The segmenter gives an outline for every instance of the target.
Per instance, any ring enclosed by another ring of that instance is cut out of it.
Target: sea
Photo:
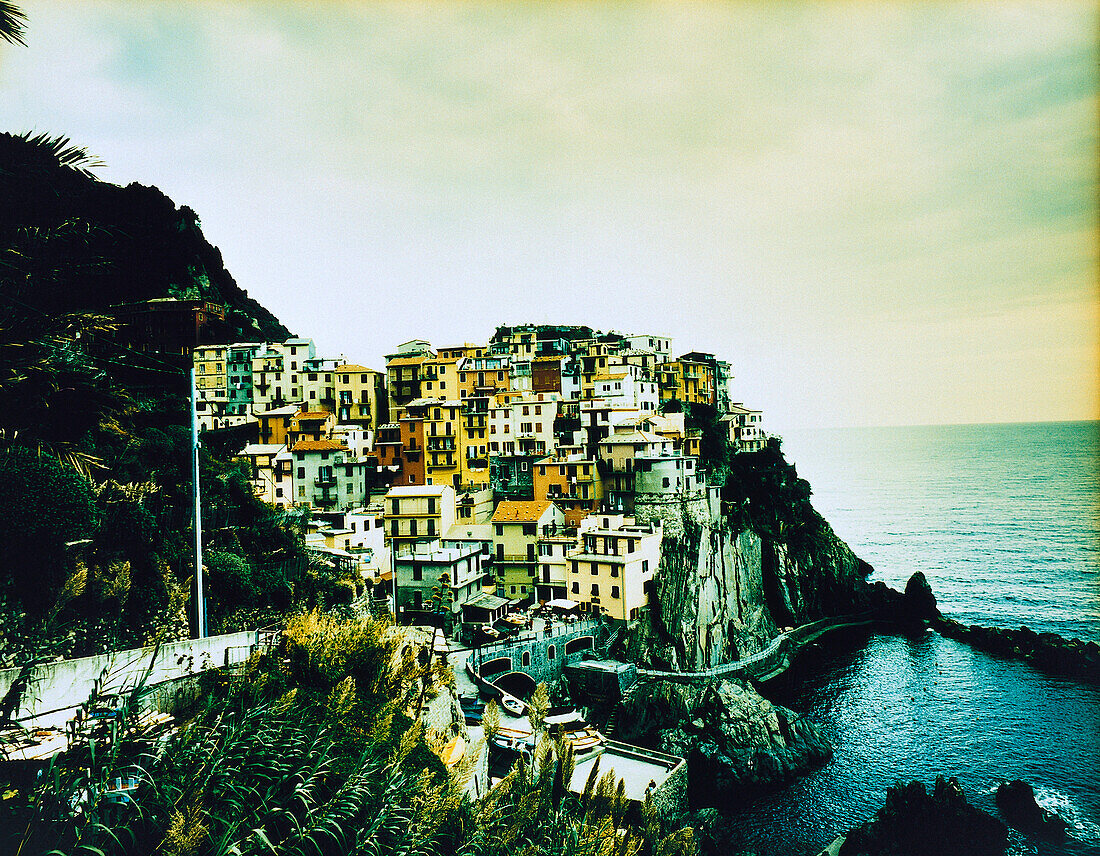
[[[915,637],[858,632],[828,637],[799,657],[791,671],[764,690],[772,700],[804,713],[822,728],[835,747],[832,760],[792,785],[741,804],[724,806],[718,834],[726,852],[778,856],[818,853],[841,833],[873,817],[891,786],[916,779],[931,787],[938,775],[956,777],[972,803],[996,814],[994,795],[999,782],[1020,778],[1034,785],[1040,802],[1070,822],[1070,839],[1057,845],[1013,833],[1013,854],[1100,854],[1100,687],[1044,674],[1026,664],[989,655],[929,632]],[[943,613],[966,623],[1047,631],[1100,642],[1100,422],[1078,422],[843,429],[787,433],[782,440],[786,456],[813,488],[813,502],[841,538],[876,569],[872,577],[900,589],[916,570],[927,576]]]

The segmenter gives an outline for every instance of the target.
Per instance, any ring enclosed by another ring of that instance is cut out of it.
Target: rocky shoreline
[[[938,615],[929,625],[944,637],[963,642],[975,648],[995,655],[1022,660],[1039,669],[1052,674],[1100,683],[1100,644],[1075,639],[1066,639],[1054,633],[1036,633],[1025,626],[1018,629],[989,628],[978,625],[968,625]]]
[[[745,682],[727,677],[692,686],[660,680],[645,684],[620,708],[618,733],[623,739],[688,759],[689,798],[693,807],[722,805],[730,800],[754,795],[765,789],[776,787],[824,763],[832,754],[832,747],[814,724],[797,713],[768,701]]]

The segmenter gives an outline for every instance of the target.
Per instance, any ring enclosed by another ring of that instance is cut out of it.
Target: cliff
[[[0,133],[0,224],[0,296],[20,306],[52,315],[75,313],[103,313],[113,305],[167,297],[194,298],[215,302],[227,308],[225,337],[239,341],[283,340],[291,334],[276,317],[239,287],[225,267],[220,251],[204,238],[197,214],[187,206],[178,206],[157,188],[133,183],[125,187],[97,180],[89,168],[98,164],[86,152],[63,138]]]
[[[866,580],[872,568],[853,553],[809,503],[809,486],[784,459],[777,441],[758,453],[728,456],[725,467],[728,473],[720,499],[639,507],[635,513],[644,518],[659,517],[665,527],[661,558],[646,612],[623,631],[614,649],[616,655],[645,667],[666,671],[697,672],[749,657],[765,648],[784,629],[832,617],[887,610],[903,596]],[[817,727],[794,712],[771,703],[744,681],[728,677],[685,683],[650,679],[626,698],[617,717],[621,736],[688,759],[692,805],[713,805],[760,788],[780,784],[828,759],[832,749]]]
[[[856,556],[822,519],[810,544],[790,539],[784,542],[752,530],[739,522],[736,513],[723,503],[723,510],[709,519],[666,521],[666,534],[647,616],[627,628],[620,651],[627,659],[654,668],[687,671],[706,669],[748,656],[764,648],[781,628],[866,609],[872,593],[865,580],[872,568]]]

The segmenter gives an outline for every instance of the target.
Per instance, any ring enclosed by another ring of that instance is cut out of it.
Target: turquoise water
[[[998,782],[1019,777],[1035,785],[1041,801],[1072,823],[1072,840],[1056,846],[1016,837],[1017,853],[1100,854],[1100,688],[1047,676],[1019,662],[1001,660],[932,634],[916,637],[851,635],[831,638],[803,656],[781,682],[766,690],[776,701],[808,714],[829,736],[836,754],[825,766],[787,788],[744,805],[726,806],[723,837],[732,853],[742,849],[765,855],[816,853],[837,835],[872,816],[892,784],[915,779],[931,785],[937,775],[956,775],[972,801],[995,814],[993,795]],[[816,506],[854,550],[876,568],[874,577],[900,588],[915,570],[925,571],[945,613],[968,623],[1029,627],[1087,639],[1100,640],[1100,427],[1097,422],[843,430],[785,437],[786,456],[813,485]]]

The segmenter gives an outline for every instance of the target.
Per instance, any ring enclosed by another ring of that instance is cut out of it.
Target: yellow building
[[[479,345],[472,343],[465,343],[461,346],[441,347],[437,349],[437,358],[449,360],[454,359],[456,360],[467,357],[482,357],[486,352],[485,346]]]
[[[499,503],[493,516],[494,565],[499,593],[504,597],[524,600],[534,597],[538,562],[538,537],[560,533],[564,526],[564,515],[554,504],[546,500],[526,501],[503,500]]]
[[[413,355],[396,355],[387,360],[386,381],[390,419],[397,420],[402,416],[401,410],[409,401],[421,398],[421,369],[424,362],[432,358],[430,354],[417,354]]]
[[[461,473],[461,484],[471,486],[482,486],[491,484],[487,433],[489,429],[489,407],[490,397],[486,395],[465,396],[462,400],[461,428],[459,438]]]
[[[461,358],[451,358],[445,359],[437,356],[425,360],[420,366],[421,388],[420,396],[424,398],[456,399],[460,398],[457,366]]]
[[[617,620],[624,621],[635,619],[646,604],[659,561],[662,532],[660,523],[636,524],[634,519],[620,515],[598,514],[595,525],[581,533],[581,546],[566,555],[569,562],[569,589],[568,598],[579,602],[582,611],[600,613]]]
[[[374,430],[385,421],[384,407],[385,383],[383,374],[360,365],[352,364],[342,364],[335,367],[334,378],[338,421],[342,424],[356,424],[368,429]]]
[[[394,555],[411,549],[418,542],[440,539],[456,523],[456,494],[449,485],[410,485],[391,488],[384,498],[384,530],[385,542]]]
[[[209,430],[224,427],[230,423],[226,417],[228,413],[227,374],[227,346],[223,345],[197,346],[192,353],[193,364],[195,372],[196,400],[196,408],[200,430]]]
[[[462,412],[462,402],[458,400],[421,401],[425,405],[423,426],[425,457],[425,477],[429,484],[447,484],[456,487],[461,486],[462,456],[459,441]]]
[[[676,399],[682,402],[716,405],[714,367],[708,362],[696,361],[682,357],[678,360],[661,364],[656,367],[661,402]]]

